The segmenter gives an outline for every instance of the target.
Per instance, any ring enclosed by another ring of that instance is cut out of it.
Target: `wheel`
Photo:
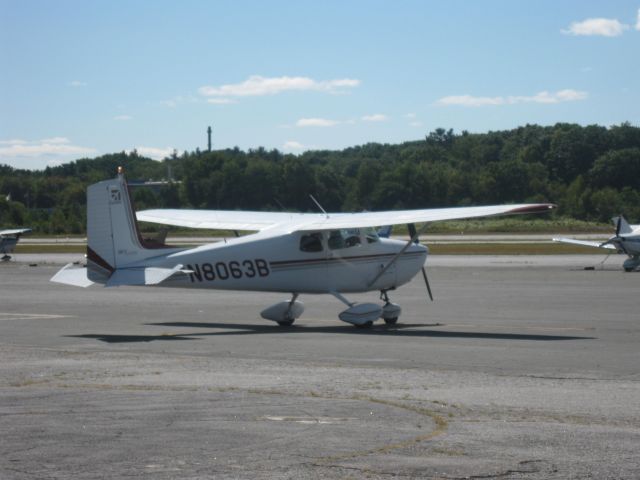
[[[384,319],[385,323],[388,325],[394,325],[397,323],[398,319],[398,317],[394,317],[392,318],[388,318]]]
[[[287,319],[286,320],[278,321],[277,324],[283,327],[290,326],[294,323],[295,319]]]
[[[367,328],[371,328],[373,324],[373,321],[369,321],[362,324],[355,324],[356,328],[360,328],[363,329]]]

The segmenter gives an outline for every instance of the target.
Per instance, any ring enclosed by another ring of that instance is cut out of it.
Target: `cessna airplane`
[[[611,218],[616,228],[615,235],[604,242],[583,241],[569,238],[554,238],[553,241],[584,246],[614,250],[618,253],[625,253],[629,258],[623,262],[623,268],[626,272],[630,272],[640,267],[640,225],[630,225],[621,214],[620,216]]]
[[[127,285],[146,285],[289,293],[291,297],[262,311],[260,316],[284,326],[290,325],[304,312],[304,305],[297,299],[300,294],[331,294],[348,307],[338,315],[341,320],[356,326],[367,327],[381,317],[388,325],[396,323],[402,308],[389,300],[389,292],[409,281],[422,270],[430,298],[431,292],[424,267],[429,249],[419,243],[418,237],[425,227],[416,230],[415,223],[498,215],[539,213],[553,208],[552,204],[530,204],[337,214],[324,213],[320,214],[190,210],[148,210],[135,213],[124,177],[120,168],[117,178],[90,185],[87,194],[87,267],[74,269],[70,263],[52,277],[50,281],[84,287],[99,283],[108,287]],[[228,240],[191,248],[177,248],[141,237],[136,220],[147,222],[184,227],[258,232]],[[379,238],[374,226],[408,224],[410,235],[409,241]],[[344,295],[351,292],[379,291],[383,304],[350,302]]]
[[[0,259],[3,261],[7,261],[12,257],[8,254],[12,253],[19,240],[20,236],[23,234],[31,231],[31,229],[10,229],[0,231],[0,253],[4,255]]]

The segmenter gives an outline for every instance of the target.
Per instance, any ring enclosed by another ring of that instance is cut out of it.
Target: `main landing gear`
[[[380,299],[384,302],[383,307],[376,303],[357,303],[351,302],[338,292],[332,292],[332,295],[349,307],[338,315],[340,320],[353,325],[359,328],[370,328],[377,319],[382,318],[387,325],[395,325],[401,313],[401,306],[390,302],[387,289],[380,292]],[[304,311],[304,304],[296,300],[299,294],[293,293],[290,300],[277,303],[269,307],[261,312],[261,316],[266,319],[274,321],[279,325],[284,327],[293,325],[296,319],[300,317]]]
[[[640,267],[640,256],[636,255],[635,255],[625,260],[623,264],[623,268],[625,272],[632,272]]]
[[[304,311],[304,305],[296,300],[299,294],[293,292],[291,300],[280,302],[269,307],[260,313],[263,318],[277,322],[281,326],[291,326],[295,320],[301,316]]]

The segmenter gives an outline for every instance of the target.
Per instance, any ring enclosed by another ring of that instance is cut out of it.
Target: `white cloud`
[[[342,122],[334,120],[319,118],[303,118],[296,121],[296,126],[301,127],[332,127],[341,123]]]
[[[237,101],[227,98],[208,98],[206,103],[213,104],[221,105],[228,104],[232,104],[237,103]]]
[[[28,141],[17,139],[1,141],[0,144],[8,146],[0,148],[0,158],[23,157],[30,157],[34,158],[47,156],[78,155],[84,155],[93,154],[97,152],[95,148],[84,147],[72,144],[70,140],[64,137],[55,137],[36,141]]]
[[[306,77],[291,77],[287,76],[277,77],[266,77],[255,75],[242,82],[235,84],[229,84],[218,86],[204,86],[199,88],[199,93],[204,96],[209,97],[235,97],[258,96],[273,95],[288,91],[320,91],[330,93],[342,93],[347,89],[357,87],[361,81],[354,79],[337,79],[325,81],[319,81]]]
[[[371,115],[366,115],[361,117],[361,120],[368,122],[382,122],[388,120],[387,116],[383,114],[373,114]]]
[[[504,97],[476,97],[469,95],[458,95],[456,96],[449,96],[443,97],[436,101],[436,104],[447,106],[454,105],[476,107],[490,105],[500,105],[505,103]]]
[[[50,137],[52,138],[47,138],[40,141],[41,143],[54,144],[70,144],[71,142],[68,138],[64,137]]]
[[[115,120],[118,121],[128,121],[133,119],[133,117],[129,115],[124,114],[122,115],[118,115],[112,118]]]
[[[579,91],[571,89],[566,89],[551,93],[547,91],[543,91],[531,96],[513,96],[481,97],[476,97],[469,95],[448,96],[443,97],[436,101],[436,105],[447,106],[457,106],[474,107],[489,106],[510,105],[524,103],[555,104],[563,102],[584,100],[588,97],[588,93],[584,91]]]
[[[283,150],[288,151],[301,151],[307,149],[304,145],[297,141],[290,140],[285,142],[283,146]]]
[[[406,118],[410,119],[414,119],[418,116],[414,113],[408,113],[403,116]]]
[[[82,81],[77,80],[73,80],[68,83],[68,86],[76,88],[80,87],[84,87],[87,86],[87,83]]]
[[[580,22],[572,22],[567,30],[561,30],[562,34],[578,36],[600,36],[613,37],[622,35],[624,31],[630,27],[629,26],[620,22],[616,19],[596,18],[590,18]]]
[[[413,121],[409,123],[409,126],[414,127],[422,127],[423,125],[423,123],[419,121]]]
[[[173,108],[183,104],[190,103],[196,103],[200,101],[196,96],[190,95],[184,96],[180,95],[169,99],[160,101],[159,104],[166,107]]]
[[[588,97],[588,93],[583,91],[578,91],[570,89],[566,89],[551,93],[544,91],[540,92],[532,96],[511,96],[507,97],[507,104],[526,103],[533,103],[554,104],[562,102],[583,100]]]
[[[636,30],[640,31],[640,9],[638,9],[637,18],[635,28]]]
[[[182,152],[171,147],[167,147],[163,148],[153,147],[139,146],[135,148],[135,149],[139,155],[151,158],[157,160],[161,160],[165,158],[170,157],[173,153],[175,149],[178,155],[182,155]],[[131,151],[126,152],[131,154]]]

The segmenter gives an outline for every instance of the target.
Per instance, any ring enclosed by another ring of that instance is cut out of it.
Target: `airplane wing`
[[[553,238],[553,241],[563,243],[589,247],[609,249],[614,250],[618,250],[614,245],[610,243],[604,244],[601,242],[585,241],[568,238]]]
[[[31,229],[27,228],[25,229],[12,229],[4,230],[0,231],[0,236],[13,236],[20,235],[24,233],[31,232]]]
[[[278,212],[241,211],[207,210],[159,209],[136,212],[137,221],[192,228],[229,230],[260,231],[277,225],[290,224],[295,224],[305,221],[310,216],[316,216],[320,214],[306,214]]]
[[[556,206],[552,204],[518,204],[514,205],[501,205],[390,211],[372,212],[323,214],[236,211],[194,210],[148,210],[137,212],[138,221],[195,228],[237,230],[262,230],[274,228],[289,232],[298,231],[327,230],[347,228],[358,228],[463,219],[502,215],[537,213],[546,212]]]

